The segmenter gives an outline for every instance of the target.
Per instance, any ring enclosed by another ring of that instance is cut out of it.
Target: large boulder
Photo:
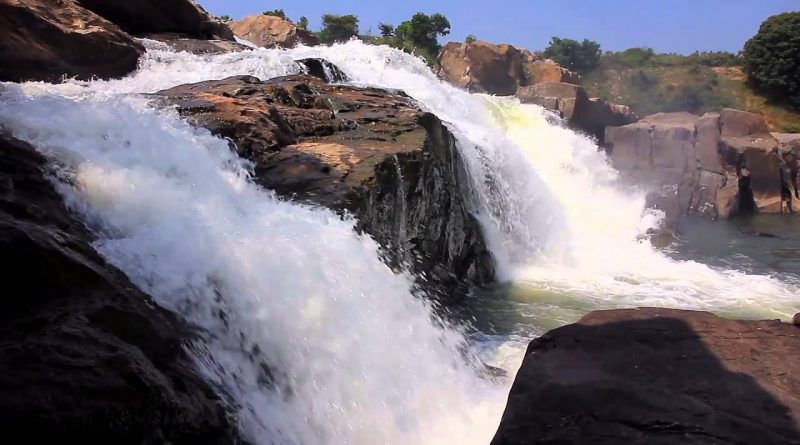
[[[625,125],[636,121],[637,117],[628,107],[608,103],[601,99],[589,98],[583,86],[562,82],[547,82],[534,85],[520,87],[515,95],[524,103],[539,105],[557,113],[573,128],[595,137],[603,145],[606,127]]]
[[[523,71],[525,78],[524,85],[532,85],[549,82],[558,82],[574,84],[581,84],[581,76],[560,66],[554,61],[550,59],[540,60],[534,58],[525,61],[523,67]]]
[[[668,221],[673,221],[686,214],[692,213],[714,218],[727,218],[738,213],[753,211],[767,213],[781,213],[781,190],[786,180],[781,173],[781,166],[789,161],[781,157],[778,140],[766,131],[766,124],[761,116],[738,110],[727,109],[720,113],[710,113],[701,117],[687,113],[661,113],[646,117],[635,123],[619,127],[609,127],[606,131],[605,145],[613,164],[621,173],[624,179],[652,192],[651,203],[666,212]],[[800,202],[794,200],[792,204],[795,210],[800,209]]]
[[[55,82],[59,81],[64,77],[75,77],[84,81],[93,77],[106,78],[121,77],[135,70],[140,56],[144,53],[144,48],[116,25],[81,7],[71,0],[0,0],[0,81],[11,81],[16,82],[33,80]]]
[[[240,443],[235,422],[227,417],[225,405],[195,370],[194,362],[184,347],[197,336],[173,314],[156,306],[150,297],[139,291],[119,270],[105,262],[92,247],[93,235],[67,210],[51,181],[52,174],[44,159],[31,146],[0,134],[0,267],[3,279],[3,309],[0,313],[0,426],[8,437],[24,438],[27,443],[75,443],[98,444],[190,443],[225,444]]]
[[[800,328],[778,321],[741,321],[724,319],[708,313],[662,309],[631,309],[593,312],[575,324],[556,329],[531,342],[510,393],[506,409],[492,445],[519,445],[535,443],[565,443],[692,444],[727,443],[792,444],[800,441]]]
[[[175,105],[191,121],[233,141],[239,155],[254,162],[255,179],[281,196],[324,206],[356,216],[359,229],[369,234],[382,245],[389,263],[396,267],[409,266],[420,278],[420,285],[447,298],[462,296],[466,286],[489,283],[494,277],[494,267],[468,196],[469,180],[452,135],[434,115],[422,111],[405,94],[377,89],[332,85],[317,77],[303,75],[262,81],[245,76],[181,86],[158,93],[167,103]]]
[[[514,95],[523,81],[523,54],[520,50],[513,46],[505,44],[496,45],[483,41],[476,41],[469,43],[449,42],[442,49],[438,57],[438,73],[441,78],[457,86],[467,89],[472,92],[484,93],[498,95]]]
[[[256,45],[268,48],[280,47],[281,48],[290,48],[300,45],[312,46],[319,45],[319,41],[314,35],[307,31],[299,28],[291,22],[275,16],[267,15],[256,15],[254,16],[249,16],[241,20],[230,22],[230,25],[235,35]]]
[[[176,33],[199,39],[211,39],[234,40],[233,33],[227,25],[217,20],[210,15],[193,0],[76,0],[79,4],[121,27],[125,31],[132,34],[161,33]]]

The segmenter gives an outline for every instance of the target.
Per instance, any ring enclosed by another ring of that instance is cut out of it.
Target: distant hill
[[[748,87],[745,76],[738,64],[738,57],[729,53],[703,53],[686,56],[671,54],[654,54],[648,49],[636,48],[617,53],[605,53],[602,57],[598,68],[584,75],[583,83],[590,96],[603,98],[611,102],[625,104],[640,116],[644,116],[660,112],[687,111],[698,114],[720,110],[727,107],[745,110],[763,115],[772,131],[785,132],[800,132],[800,113],[783,106],[771,103]]]

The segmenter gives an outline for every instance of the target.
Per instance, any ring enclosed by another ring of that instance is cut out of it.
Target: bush
[[[288,19],[283,9],[274,9],[276,10],[265,11],[261,14],[263,15],[272,16],[278,17],[284,20],[288,20]]]
[[[328,43],[345,42],[358,35],[358,18],[353,15],[340,15],[326,14],[322,16],[322,28],[318,35],[318,37],[322,43]]]
[[[477,39],[474,35],[470,34],[465,39],[465,43],[467,43],[467,44],[475,42]]]
[[[438,36],[445,36],[449,34],[451,25],[446,17],[441,14],[437,13],[430,15],[419,12],[414,15],[410,20],[402,22],[395,30],[396,47],[397,46],[406,50],[416,52],[421,56],[430,62],[434,61],[441,47],[438,42]]]
[[[757,34],[746,43],[742,55],[744,69],[752,86],[774,99],[787,102],[792,107],[800,110],[800,12],[778,14],[769,18],[762,24]]]
[[[601,54],[602,54],[599,43],[585,39],[581,42],[570,39],[563,39],[556,37],[552,37],[549,45],[544,52],[544,56],[554,60],[561,66],[581,73],[585,73],[595,69],[598,65]]]
[[[308,30],[308,24],[309,26],[308,18],[304,16],[300,17],[300,18],[297,23],[297,27],[303,30]]]

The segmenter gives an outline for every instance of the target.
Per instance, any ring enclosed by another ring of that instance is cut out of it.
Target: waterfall
[[[509,99],[472,95],[440,82],[421,60],[393,49],[354,42],[335,46],[276,50],[257,49],[231,54],[197,56],[172,52],[163,44],[144,40],[148,52],[137,73],[119,80],[85,82],[5,84],[0,100],[0,123],[16,137],[32,143],[59,165],[57,184],[66,201],[99,234],[96,249],[155,299],[203,331],[203,341],[193,351],[199,369],[217,386],[236,413],[245,435],[256,444],[486,444],[490,440],[504,407],[508,383],[486,380],[460,329],[437,318],[425,302],[410,295],[411,277],[391,272],[380,260],[375,242],[354,232],[354,222],[324,209],[283,201],[251,183],[248,163],[233,155],[226,142],[182,121],[173,110],[159,110],[143,94],[186,83],[249,73],[263,79],[301,72],[294,59],[321,57],[338,65],[354,84],[403,89],[425,109],[438,115],[456,136],[457,146],[470,174],[486,239],[497,261],[500,278],[533,287],[575,293],[602,306],[646,304],[719,310],[743,308],[784,318],[797,308],[797,286],[776,279],[732,270],[719,270],[691,261],[676,261],[652,248],[641,235],[658,223],[659,215],[644,211],[644,196],[618,187],[615,172],[590,140],[560,126],[545,110]],[[519,358],[520,348],[509,348]]]

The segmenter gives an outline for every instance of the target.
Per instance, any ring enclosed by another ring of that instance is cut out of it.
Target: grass
[[[612,102],[628,105],[641,117],[659,112],[678,111],[687,111],[697,114],[719,111],[723,108],[730,107],[749,111],[763,115],[772,131],[785,132],[800,132],[800,113],[770,102],[754,92],[747,86],[745,77],[740,68],[734,66],[716,67],[696,65],[677,64],[673,66],[653,66],[638,68],[629,68],[619,67],[598,69],[584,76],[584,84],[590,96],[601,97]]]

